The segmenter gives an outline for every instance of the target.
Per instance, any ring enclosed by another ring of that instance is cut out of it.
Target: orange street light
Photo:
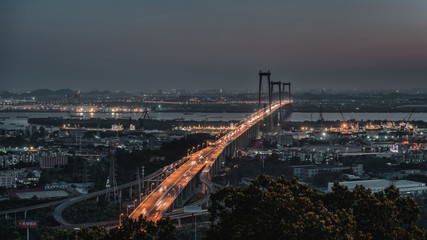
[[[125,214],[121,213],[119,216],[119,226],[121,226],[122,222],[122,216]]]

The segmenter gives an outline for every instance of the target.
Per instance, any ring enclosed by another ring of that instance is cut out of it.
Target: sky
[[[427,88],[427,0],[361,0],[353,1],[331,0],[270,0],[160,1],[119,1],[103,0],[97,1],[27,0],[1,0],[0,5],[0,90],[24,91],[45,88],[53,89],[68,88],[76,90],[129,90],[150,91],[160,89],[204,89],[253,90],[257,88],[259,70],[270,70],[272,80],[290,82],[298,89],[330,88],[334,89],[361,88]]]

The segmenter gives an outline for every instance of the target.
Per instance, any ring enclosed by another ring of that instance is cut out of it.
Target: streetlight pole
[[[119,216],[119,228],[121,226],[122,222],[122,216],[125,214],[121,213]]]
[[[197,237],[196,228],[197,230],[196,225],[196,215],[194,215],[194,229],[195,235],[194,239],[196,240]]]
[[[29,237],[29,228],[25,229],[27,230],[26,234],[27,232],[27,240],[31,239]],[[27,219],[27,210],[25,210],[24,215],[24,219]]]

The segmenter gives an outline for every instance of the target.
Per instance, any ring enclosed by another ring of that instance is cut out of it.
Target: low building
[[[49,168],[56,168],[64,166],[68,164],[68,157],[66,153],[62,152],[41,152],[39,156],[39,160],[40,168],[44,169]]]
[[[346,170],[351,170],[354,174],[358,175],[362,175],[364,173],[363,168],[363,164],[354,164],[350,166],[346,166],[324,165],[306,165],[292,166],[293,170],[293,175],[298,178],[301,179],[306,179],[311,178],[317,175],[320,171],[339,172]]]
[[[293,135],[291,134],[282,134],[279,137],[279,141],[277,142],[281,145],[285,146],[289,146],[293,145],[294,141],[293,143]]]
[[[46,190],[38,189],[40,190],[34,189],[32,190],[27,190],[13,191],[9,192],[11,197],[17,198],[20,199],[44,199],[57,198],[68,197],[72,195],[71,193],[66,190],[58,189]]]
[[[71,185],[65,182],[51,182],[53,183],[45,184],[45,189],[67,189],[71,187]]]
[[[18,173],[15,171],[9,170],[11,171],[0,171],[0,187],[4,187],[9,188],[16,187],[17,180],[18,176]]]
[[[12,166],[16,164],[21,162],[26,163],[36,163],[38,160],[38,151],[18,150],[13,150],[15,151],[10,151],[0,156],[0,164],[3,168],[7,168],[8,166]]]
[[[376,193],[382,191],[386,188],[392,185],[399,189],[400,195],[404,195],[427,192],[427,187],[425,183],[406,180],[394,180],[394,181],[383,179],[376,179],[374,180],[368,180],[352,181],[340,182],[340,184],[346,186],[349,190],[353,190],[357,185],[361,185],[367,188],[371,189],[372,193]],[[332,192],[332,187],[334,183],[328,183],[328,192]]]

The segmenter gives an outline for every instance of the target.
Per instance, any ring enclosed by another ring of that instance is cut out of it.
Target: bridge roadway
[[[7,215],[13,213],[23,212],[43,208],[54,206],[64,202],[65,201],[67,201],[67,199],[63,199],[57,201],[40,204],[30,206],[26,207],[19,208],[6,210],[0,211],[0,215]]]
[[[187,161],[178,169],[168,177],[153,191],[145,199],[130,215],[129,217],[135,219],[139,218],[140,214],[146,216],[148,220],[156,221],[162,218],[169,208],[174,202],[180,193],[193,178],[205,168],[207,168],[202,172],[202,176],[207,173],[207,172],[227,146],[256,124],[273,113],[281,107],[291,102],[289,101],[278,101],[271,104],[271,109],[267,107],[260,110],[251,115],[248,120],[243,121],[234,129],[230,131],[212,145],[191,155],[189,160]],[[213,187],[208,186],[209,190]]]
[[[160,175],[163,173],[165,168],[174,166],[181,165],[179,174],[175,174],[173,179],[179,183],[168,180],[174,174],[172,174],[162,183],[135,209],[130,216],[135,219],[141,214],[145,215],[150,219],[151,216],[155,220],[160,219],[182,190],[199,171],[205,167],[201,175],[200,179],[206,186],[208,193],[213,192],[214,188],[213,184],[209,181],[209,169],[228,144],[264,118],[269,115],[280,107],[278,101],[272,105],[271,113],[267,107],[255,113],[246,121],[242,121],[238,128],[230,132],[217,141],[215,146],[210,146],[197,152],[151,174],[140,180],[142,182]],[[98,225],[111,225],[118,221],[77,224],[73,224],[69,223],[61,216],[64,209],[77,202],[106,194],[109,190],[102,190],[66,200],[55,209],[54,218],[64,227],[70,228],[74,227]],[[138,181],[133,181],[117,187],[117,190],[128,188],[132,186],[138,185]],[[206,203],[209,199],[209,194],[206,194],[206,196],[195,203]],[[291,102],[289,101],[282,101],[282,106]],[[200,157],[204,158],[205,162],[200,162]],[[161,201],[164,197],[167,201]],[[14,212],[18,209],[15,209],[11,211]],[[21,211],[26,209],[19,209]],[[54,205],[61,203],[59,202]]]
[[[61,204],[55,208],[53,216],[54,216],[55,220],[59,223],[64,227],[68,228],[72,228],[84,226],[101,225],[106,225],[102,222],[91,223],[79,224],[73,224],[68,222],[63,218],[62,214],[65,209],[75,203],[92,198],[107,194],[109,192],[113,189],[105,189],[87,194],[81,196],[70,198],[65,200],[61,200],[63,204]],[[177,165],[182,164],[182,162],[185,158],[179,160],[148,175],[139,181],[137,180],[117,186],[116,190],[120,190],[128,188],[137,185],[141,182],[143,182],[161,175],[168,169],[172,168]],[[116,223],[118,221],[113,221]],[[111,222],[104,222],[109,223]]]
[[[210,170],[207,165],[203,170],[200,176],[200,179],[202,183],[206,186],[206,193],[204,197],[188,205],[196,206],[200,206],[208,202],[210,198],[210,193],[214,192],[216,188],[214,187],[224,187],[222,186],[214,183],[210,181]],[[186,217],[192,216],[192,213],[184,213],[184,208],[180,208],[164,214],[163,217],[168,217],[171,219],[178,219]],[[203,211],[199,214],[208,214],[207,210],[201,210]],[[198,214],[193,214],[196,215],[200,215]]]
[[[141,213],[145,215],[150,216],[149,219],[155,221],[159,220],[167,210],[181,191],[190,181],[205,165],[204,160],[215,148],[210,146],[197,152],[199,154],[192,154],[189,160],[162,182],[156,190],[151,193],[131,214],[129,217],[137,219]]]

